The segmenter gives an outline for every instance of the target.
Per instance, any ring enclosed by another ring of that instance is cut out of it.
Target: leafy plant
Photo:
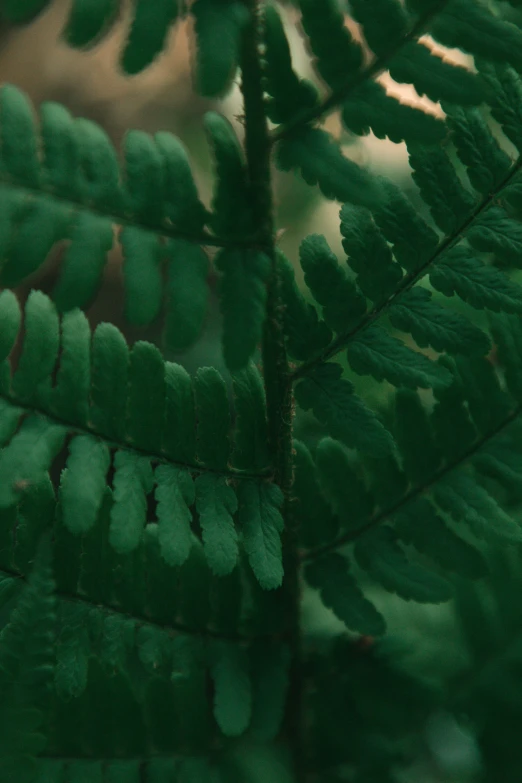
[[[469,723],[484,758],[476,779],[519,783],[520,753],[507,749],[520,725],[520,612],[517,603],[522,535],[520,520],[522,361],[522,172],[522,18],[519,0],[349,0],[298,0],[299,22],[316,76],[309,82],[295,71],[280,6],[259,0],[135,0],[119,65],[135,75],[159,57],[172,26],[191,16],[195,34],[194,83],[201,96],[221,99],[239,79],[244,108],[242,129],[210,110],[204,122],[215,167],[211,208],[201,201],[184,146],[170,133],[127,132],[120,157],[100,127],[48,102],[35,115],[26,97],[11,84],[0,90],[0,612],[0,780],[16,783],[323,783],[400,781],[425,753],[424,727],[440,712]],[[116,326],[103,322],[92,331],[84,312],[100,289],[108,253],[117,242],[122,249],[126,319],[136,326],[162,322],[162,348],[181,354],[199,339],[206,317],[210,274],[218,276],[225,372],[202,366],[193,376],[144,340],[129,346]],[[298,249],[305,290],[279,246],[274,206],[273,163],[340,204],[341,261],[322,235],[306,236]],[[348,138],[369,134],[406,144],[412,173],[410,191],[356,163],[322,121],[336,110]],[[118,0],[73,0],[64,34],[71,46],[87,48],[108,34],[118,18]],[[430,617],[449,618],[466,633],[458,665],[439,640],[411,639],[412,603],[448,606]],[[39,269],[58,242],[65,252],[52,296],[33,289],[22,307],[14,290]],[[27,24],[49,5],[49,0],[2,0],[0,18],[12,24]],[[383,73],[439,105],[438,113],[401,102],[385,88]],[[456,65],[432,47],[433,41],[468,55],[467,65]],[[404,660],[407,648],[431,652],[431,668]]]

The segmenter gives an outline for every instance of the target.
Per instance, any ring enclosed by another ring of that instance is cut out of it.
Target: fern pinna
[[[0,89],[0,708],[0,782],[10,783],[384,783],[432,775],[418,766],[434,716],[442,714],[470,727],[480,760],[473,781],[520,783],[521,616],[514,596],[520,583],[522,449],[522,288],[518,281],[522,260],[522,14],[519,0],[299,0],[293,6],[258,0],[133,0],[119,67],[133,76],[160,56],[172,27],[191,19],[194,37],[194,85],[200,96],[223,98],[238,81],[244,103],[243,129],[211,110],[204,121],[215,170],[211,208],[200,197],[185,148],[171,133],[128,132],[118,153],[102,128],[48,101],[35,113],[25,96],[12,84]],[[273,168],[294,173],[325,198],[339,202],[340,256],[321,234],[306,236],[299,245],[299,271],[282,253],[275,208]],[[84,312],[100,289],[109,251],[121,247],[126,320],[135,326],[162,323],[162,345],[127,341],[110,322],[92,329]],[[185,351],[197,341],[207,318],[210,276],[218,277],[225,372],[203,366],[193,374],[164,356]],[[370,134],[407,147],[412,180],[405,187],[355,163],[342,142]],[[104,38],[119,20],[119,0],[72,0],[63,36],[72,47],[87,48]],[[443,638],[411,638],[412,617],[436,618],[409,604],[448,605],[442,616],[460,630],[460,653],[452,659]],[[51,296],[33,289],[22,305],[15,291],[41,267],[58,243],[64,252]],[[0,18],[13,26],[31,23],[51,0],[2,0]],[[314,73],[307,80],[294,69],[287,31],[294,21],[301,30]],[[435,111],[400,102],[386,86],[390,79],[427,97]],[[441,49],[460,49],[467,65],[454,65]],[[342,132],[334,136],[325,120],[338,111]]]

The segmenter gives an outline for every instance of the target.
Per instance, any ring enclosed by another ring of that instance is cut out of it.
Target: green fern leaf
[[[21,355],[13,379],[13,389],[18,398],[25,401],[38,400],[38,388],[45,384],[46,380],[54,368],[57,359],[59,348],[59,320],[55,309],[49,299],[39,291],[32,291],[28,298],[25,308],[25,333]]]
[[[446,364],[454,376],[452,385],[444,389],[438,389],[435,393],[437,401],[432,412],[432,424],[437,444],[446,460],[458,463],[471,448],[477,439],[477,432],[469,414],[456,369],[454,365],[448,362]]]
[[[321,352],[329,343],[332,337],[332,333],[325,323],[319,319],[315,308],[305,300],[297,285],[294,272],[290,263],[282,254],[278,252],[278,266],[280,273],[280,285],[285,305],[284,318],[288,352],[298,360],[305,360],[310,357]]]
[[[405,600],[412,600],[423,603],[439,603],[447,601],[452,597],[452,590],[450,584],[437,574],[414,562],[410,562],[398,543],[394,531],[388,526],[383,526],[366,533],[356,541],[354,552],[358,565],[366,571],[387,590],[395,593]]]
[[[270,461],[267,438],[266,401],[262,378],[258,370],[253,364],[249,364],[245,369],[234,374],[233,381],[235,400],[236,423],[232,459],[232,463],[236,468],[246,470],[260,470],[266,467]]]
[[[125,182],[124,189],[125,199],[128,211],[135,214],[145,223],[153,221],[154,216],[161,208],[164,185],[164,173],[162,165],[162,157],[159,150],[152,137],[143,131],[135,130],[129,130],[125,135],[123,141],[123,150],[125,165]]]
[[[196,0],[191,9],[192,14],[195,19],[195,29],[197,44],[197,74],[196,81],[198,92],[206,97],[218,97],[224,95],[231,86],[239,60],[241,35],[250,18],[248,10],[245,5],[237,0],[220,0],[216,3],[212,0]]]
[[[236,371],[244,368],[253,354],[261,338],[266,306],[266,288],[271,268],[270,258],[263,253],[251,250],[224,250],[216,257],[216,265],[222,274],[220,290],[223,319],[223,347],[225,360],[229,370]]]
[[[201,328],[206,309],[207,290],[205,272],[207,265],[202,251],[191,244],[187,247],[180,238],[194,234],[198,240],[209,217],[199,199],[185,151],[179,141],[167,133],[158,133],[154,138],[140,131],[129,131],[124,138],[124,166],[120,166],[116,152],[106,133],[91,121],[73,118],[59,104],[47,103],[41,107],[41,142],[36,132],[31,108],[25,96],[8,84],[0,92],[0,174],[5,181],[0,186],[5,203],[0,230],[0,244],[5,257],[0,277],[3,285],[15,286],[39,269],[58,241],[67,241],[52,296],[61,311],[89,305],[101,287],[105,264],[117,236],[124,250],[125,310],[130,320],[138,325],[148,324],[158,316],[163,304],[163,266],[166,261],[169,267],[166,315],[168,320],[166,334],[176,348],[195,340]],[[197,295],[199,306],[188,314],[184,296],[189,286],[191,295]],[[187,249],[176,265],[178,242]],[[158,234],[177,238],[165,247]],[[114,231],[113,224],[130,222],[137,224]],[[241,197],[237,200],[243,208],[247,201]]]
[[[63,34],[69,45],[78,48],[86,47],[93,44],[113,22],[119,11],[120,4],[119,0],[96,0],[87,4],[84,0],[74,0],[67,24]]]
[[[471,184],[479,192],[487,196],[507,177],[511,167],[511,161],[508,155],[501,148],[478,109],[464,109],[444,104],[443,108],[448,116],[447,121],[451,131],[451,138],[456,147],[459,158],[466,167]]]
[[[93,122],[81,118],[74,121],[74,133],[77,138],[80,153],[78,186],[80,199],[87,205],[94,204],[103,209],[119,211],[123,207],[124,197],[120,184],[120,173],[116,152],[107,134]]]
[[[342,444],[331,438],[323,438],[318,444],[316,454],[316,461],[320,486],[330,505],[339,519],[343,530],[355,530],[371,518],[373,507],[373,500],[362,479],[357,473],[349,458],[349,452]]]
[[[252,220],[248,207],[249,201],[248,197],[247,178],[243,151],[236,134],[230,123],[222,116],[214,112],[210,112],[205,115],[204,124],[215,157],[216,175],[217,180],[215,185],[213,201],[213,213],[211,223],[213,230],[220,234],[234,236],[241,236],[252,229]]]
[[[60,605],[59,624],[61,630],[56,651],[55,686],[60,696],[66,699],[79,696],[84,692],[87,685],[90,648],[90,644],[88,628],[88,608],[81,604],[65,603]]]
[[[198,420],[197,435],[197,454],[200,462],[215,468],[226,468],[228,463],[230,447],[229,442],[229,435],[231,424],[227,389],[223,378],[215,368],[200,368],[195,377],[194,386],[196,405],[196,415]]]
[[[312,83],[301,79],[297,76],[292,67],[292,60],[289,45],[280,16],[274,7],[269,6],[264,9],[265,35],[265,88],[271,99],[267,108],[267,113],[270,119],[276,123],[287,122],[300,113],[317,105],[318,97],[317,91]]]
[[[54,459],[61,449],[66,435],[66,430],[62,427],[51,423],[36,415],[32,415],[25,419],[7,447],[0,452],[0,509],[5,509],[17,503],[20,494],[28,484],[38,483],[45,475]]]
[[[453,164],[444,149],[440,148],[427,147],[423,144],[408,144],[409,159],[410,165],[413,170],[412,176],[419,188],[423,199],[429,206],[432,215],[439,228],[447,234],[451,234],[459,230],[461,226],[465,225],[476,203],[476,199],[462,184]]]
[[[456,370],[463,394],[466,400],[471,417],[478,432],[487,438],[498,428],[502,429],[503,425],[511,418],[513,411],[513,402],[511,398],[505,391],[500,381],[497,371],[490,360],[484,357],[457,357],[456,362]]]
[[[61,345],[60,360],[56,376],[56,382],[50,401],[51,407],[57,416],[66,421],[85,426],[87,424],[91,375],[90,356],[91,333],[88,321],[85,315],[79,310],[75,310],[63,315],[61,326]]]
[[[146,522],[147,504],[146,495],[152,491],[153,483],[153,473],[149,459],[130,452],[117,451],[114,460],[115,469],[114,484],[114,504],[111,510],[110,529],[109,537],[111,545],[121,555],[135,550],[139,545]]]
[[[237,512],[238,503],[235,492],[222,477],[210,474],[198,476],[195,481],[196,505],[203,534],[203,540],[205,555],[212,571],[219,576],[224,576],[232,572],[236,566],[238,557],[238,536],[234,523],[233,515]]]
[[[333,90],[343,87],[347,79],[353,76],[360,68],[364,60],[361,46],[355,41],[345,24],[344,16],[336,0],[326,0],[319,5],[313,0],[299,0],[299,6],[301,11],[303,28],[309,39],[311,49],[316,58],[315,63],[320,75]]]
[[[345,204],[340,211],[341,227],[341,233],[343,237],[343,247],[348,257],[347,261],[349,265],[357,275],[357,283],[363,293],[375,303],[379,303],[390,296],[402,278],[402,270],[393,258],[390,248],[374,223],[368,210]]]
[[[444,123],[432,115],[406,104],[387,94],[383,86],[377,82],[367,82],[350,91],[350,97],[343,103],[341,116],[344,125],[347,129],[360,136],[368,135],[371,130],[378,139],[388,138],[395,143],[403,141],[421,141],[427,144],[440,142],[447,133]]]
[[[516,68],[522,68],[522,33],[516,26],[497,17],[482,0],[453,0],[435,17],[430,31],[434,38],[450,48],[457,47],[471,54],[480,56],[493,61],[508,62]]]
[[[388,310],[390,320],[395,328],[411,334],[418,345],[423,348],[430,346],[437,351],[477,356],[486,354],[490,348],[490,342],[488,336],[474,324],[458,313],[441,306],[434,301],[431,293],[426,289],[416,286],[402,295]]]
[[[486,562],[479,551],[449,528],[430,502],[425,499],[419,499],[409,504],[398,514],[394,515],[395,528],[402,540],[408,544],[412,544],[420,552],[425,554],[444,568],[454,572],[465,578],[472,579],[482,579],[488,572]]]
[[[505,275],[494,267],[485,264],[474,255],[472,251],[464,246],[460,245],[445,253],[430,270],[430,281],[435,289],[447,296],[457,295],[476,309],[487,308],[495,312],[502,312],[513,313],[522,311],[522,289]]]
[[[129,366],[129,352],[124,339],[120,332],[111,324],[102,323],[96,329],[93,336],[92,351],[92,381],[91,394],[93,406],[92,417],[93,424],[104,434],[119,440],[124,439],[126,428],[125,414]]]
[[[319,484],[319,477],[317,469],[309,449],[302,442],[294,440],[294,475],[293,494],[295,498],[296,513],[299,517],[300,523],[300,538],[306,548],[314,548],[332,540],[339,534],[339,523],[327,502]],[[321,519],[321,526],[317,525],[317,519]]]
[[[214,682],[214,715],[221,730],[225,736],[234,737],[239,736],[245,732],[250,722],[252,706],[252,698],[250,672],[250,667],[247,652],[237,645],[224,642],[216,642],[211,646],[212,665],[211,669]]]
[[[522,148],[522,136],[520,128],[521,119],[520,110],[522,99],[522,86],[520,78],[516,71],[501,63],[494,64],[477,58],[475,62],[481,74],[489,85],[491,94],[488,100],[492,115],[500,124],[504,133],[520,152]]]
[[[326,606],[351,630],[365,635],[378,636],[384,634],[386,627],[384,619],[371,602],[365,598],[354,577],[350,574],[348,561],[338,553],[331,553],[322,556],[306,566],[305,575],[307,582],[320,592],[321,598]]]
[[[207,280],[209,273],[209,264],[208,257],[198,245],[182,240],[172,240],[166,245],[169,258],[168,279],[166,291],[166,307],[165,340],[167,347],[174,351],[182,351],[194,344],[201,333],[208,308],[208,291]]]
[[[391,243],[395,258],[404,269],[411,273],[415,273],[434,252],[438,244],[437,235],[423,219],[399,187],[390,181],[380,178],[381,191],[387,196],[374,212],[374,219],[385,238]]]
[[[195,232],[201,231],[206,223],[209,216],[206,209],[200,201],[198,193],[193,177],[187,153],[183,145],[177,137],[168,132],[161,131],[155,134],[154,138],[162,159],[163,177],[165,191],[164,195],[165,199],[164,208],[166,217],[171,220],[173,224],[182,226],[187,230]]]
[[[500,207],[492,207],[479,216],[467,232],[466,237],[472,246],[482,252],[492,252],[502,261],[511,265],[522,266],[522,223],[509,217],[507,213]]]
[[[388,54],[393,44],[401,40],[408,32],[408,17],[398,0],[374,0],[370,3],[366,3],[362,0],[351,0],[351,9],[354,17],[362,26],[367,43],[374,53],[381,56]]]
[[[400,53],[394,56],[391,61],[389,67],[390,76],[399,83],[412,84],[420,96],[425,95],[433,101],[446,101],[463,106],[480,104],[489,96],[484,84],[477,75],[463,67],[451,63],[431,52],[428,47],[412,40],[401,48]]]
[[[355,447],[363,453],[376,456],[383,456],[392,450],[393,442],[389,433],[375,416],[353,392],[353,386],[348,380],[341,378],[342,370],[339,365],[327,363],[313,369],[304,380],[300,381],[295,390],[296,400],[304,410],[312,409],[315,416],[328,430],[332,437],[338,438],[349,447]]]
[[[40,181],[40,167],[38,158],[36,133],[33,113],[29,101],[17,88],[11,85],[4,85],[0,91],[0,144],[1,148],[0,163],[0,172],[9,174],[12,178],[29,187],[38,185]]]
[[[166,361],[165,368],[166,398],[165,429],[163,439],[163,444],[165,452],[177,461],[188,463],[195,463],[196,441],[195,414],[195,405],[192,381],[186,370],[179,365]]]
[[[0,445],[2,448],[8,444],[17,430],[20,422],[20,420],[24,413],[23,409],[17,408],[4,400],[0,400]]]
[[[441,464],[441,455],[436,443],[430,420],[418,394],[408,389],[398,389],[395,398],[395,420],[394,435],[401,453],[403,467],[409,479],[416,485],[428,484],[440,468]]]
[[[431,361],[423,354],[411,350],[404,343],[388,334],[382,327],[371,325],[354,338],[349,344],[347,352],[348,360],[353,371],[361,375],[371,375],[380,381],[384,379],[397,386],[429,388],[447,385],[452,378],[444,367]]]
[[[300,245],[300,263],[305,275],[305,281],[317,302],[322,306],[324,320],[334,331],[341,332],[349,330],[364,314],[366,310],[366,304],[364,297],[360,294],[339,265],[336,257],[323,236],[319,235],[309,235]]]
[[[161,441],[164,425],[165,391],[165,369],[163,359],[158,349],[154,346],[143,341],[137,341],[130,352],[127,424],[127,431],[129,440],[140,448],[153,451]]]
[[[108,471],[110,464],[110,454],[106,444],[88,435],[81,435],[74,438],[69,445],[69,455],[66,467],[62,474],[60,486],[60,493],[64,523],[71,532],[77,535],[85,533],[92,529],[95,524],[101,505],[105,491]]]
[[[131,75],[138,74],[154,61],[164,48],[170,28],[176,23],[179,13],[179,2],[166,3],[162,0],[135,0],[130,30],[121,57],[121,65],[125,73]]]
[[[127,226],[122,231],[119,237],[123,256],[123,277],[125,289],[125,315],[129,322],[139,326],[148,324],[158,316],[162,301],[161,248],[156,236],[152,232],[133,226]]]
[[[251,567],[261,587],[266,590],[272,590],[281,586],[283,577],[281,534],[285,525],[280,510],[283,503],[283,495],[278,486],[274,484],[245,481],[239,486],[239,520],[242,531],[244,546]]]
[[[522,539],[522,528],[514,519],[505,513],[490,494],[473,480],[470,476],[462,471],[455,471],[438,483],[435,488],[435,497],[437,504],[457,521],[466,523],[477,537],[498,545],[513,545],[519,543]]]
[[[43,260],[47,257],[57,240],[67,231],[68,215],[64,207],[39,196],[20,197],[7,188],[2,188],[2,194],[7,206],[5,217],[7,240],[9,239],[9,230],[13,224],[19,225],[17,234],[6,247],[4,252],[10,251],[1,269],[0,281],[2,285],[14,287],[38,269]]]
[[[3,362],[9,355],[15,343],[20,328],[22,316],[19,303],[15,294],[12,291],[7,290],[0,292],[0,361]]]
[[[506,383],[509,391],[516,400],[522,400],[522,367],[521,363],[522,351],[522,327],[519,317],[514,315],[498,314],[491,318],[491,326],[499,358],[504,370]]]
[[[317,128],[305,127],[293,133],[279,143],[276,152],[276,163],[282,171],[299,170],[307,184],[318,185],[325,198],[335,199],[342,203],[347,202],[368,207],[375,206],[382,197],[377,181],[355,163],[343,155],[339,146],[327,132]]]
[[[169,565],[176,566],[182,565],[188,559],[193,543],[193,539],[191,530],[192,514],[190,507],[195,503],[195,489],[193,479],[188,471],[165,465],[159,465],[155,472],[158,525],[158,538],[162,556]]]

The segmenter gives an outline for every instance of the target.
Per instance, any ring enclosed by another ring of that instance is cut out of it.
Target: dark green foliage
[[[522,41],[518,5],[488,0],[299,0],[291,4],[258,0],[131,0],[117,58],[126,75],[139,73],[159,58],[179,20],[190,29],[194,88],[205,99],[223,98],[239,84],[244,108],[232,121],[213,109],[204,119],[213,174],[208,207],[202,202],[183,143],[170,134],[128,130],[118,152],[104,130],[46,101],[36,113],[16,86],[0,88],[0,568],[0,783],[398,783],[418,777],[456,783],[520,783],[520,629],[522,326],[521,258]],[[340,210],[340,238],[313,233],[280,250],[275,169],[296,173]],[[90,324],[87,312],[101,289],[108,256],[118,245],[121,250],[125,321],[139,328],[158,324],[159,346],[124,334],[111,323]],[[65,13],[64,41],[84,50],[115,31],[124,4],[116,0],[72,0]],[[481,754],[476,770],[455,771],[437,747],[437,722],[464,721]],[[361,163],[359,136],[370,134],[406,148],[411,170],[400,183]],[[9,25],[28,24],[51,5],[49,0],[4,0],[0,19]],[[201,367],[198,353],[187,354],[218,315],[222,352],[210,347],[215,366]],[[62,253],[50,297],[38,289],[37,274],[58,247]],[[395,98],[388,78],[439,104],[436,111]],[[304,69],[288,27],[297,19],[311,67]],[[462,65],[453,64],[431,41],[473,55]],[[325,120],[338,110],[339,128]]]

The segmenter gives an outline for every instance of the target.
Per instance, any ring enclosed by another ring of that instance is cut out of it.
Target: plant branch
[[[293,407],[292,386],[284,336],[283,311],[275,243],[270,157],[271,149],[263,87],[263,69],[261,55],[262,35],[261,3],[257,0],[244,0],[251,13],[251,21],[243,38],[241,61],[245,124],[245,145],[251,206],[255,225],[266,239],[271,265],[271,273],[267,288],[267,304],[262,345],[263,371],[266,391],[269,447],[275,472],[274,478],[284,495],[283,515],[285,522],[283,545],[284,580],[280,599],[285,603],[292,660],[286,716],[286,727],[292,749],[294,772],[296,783],[305,779],[302,727],[302,675],[300,613],[300,567],[298,552],[297,520],[292,513],[291,492],[293,477],[292,438],[292,417]]]
[[[49,420],[75,434],[87,434],[103,440],[110,449],[123,449],[146,457],[160,464],[166,464],[189,470],[195,473],[210,473],[236,480],[242,479],[247,480],[267,480],[273,477],[273,471],[270,467],[264,472],[254,473],[237,469],[220,469],[198,464],[193,464],[174,460],[163,454],[146,450],[125,441],[119,442],[109,438],[92,428],[63,421],[56,416],[35,405],[22,403],[11,396],[2,393],[1,398],[14,406],[30,413],[44,416]]]
[[[93,204],[87,204],[77,199],[62,196],[50,188],[43,187],[31,188],[26,185],[21,185],[8,178],[0,176],[0,186],[9,187],[22,193],[29,197],[39,197],[44,196],[67,206],[73,209],[86,211],[98,216],[105,218],[111,222],[123,227],[127,226],[144,230],[172,239],[183,240],[206,247],[263,249],[264,245],[259,235],[240,237],[233,237],[215,236],[203,230],[198,233],[189,232],[170,224],[164,220],[154,224],[141,220],[136,216],[128,216],[117,210],[104,210]]]
[[[517,405],[510,413],[489,432],[478,439],[462,456],[448,463],[438,470],[428,482],[414,487],[399,500],[391,506],[380,511],[363,526],[353,531],[348,532],[328,543],[309,551],[305,552],[301,555],[301,560],[305,561],[314,560],[318,557],[356,540],[362,535],[396,513],[405,505],[431,489],[435,484],[464,462],[470,459],[487,443],[495,437],[518,418],[522,411],[522,405]]]
[[[233,641],[249,641],[274,638],[274,634],[249,635],[236,633],[223,633],[206,628],[199,629],[174,621],[167,624],[158,622],[145,615],[127,612],[119,608],[94,601],[85,596],[81,596],[67,591],[63,591],[56,589],[56,597],[66,602],[88,606],[105,613],[111,613],[120,617],[153,626],[165,632],[173,631],[190,635]],[[26,576],[20,572],[2,567],[0,571],[0,575],[26,582]],[[276,636],[281,639],[281,633]]]
[[[292,381],[294,382],[306,375],[310,370],[331,358],[346,346],[349,341],[355,337],[364,329],[379,318],[387,308],[396,302],[400,296],[409,290],[427,273],[429,269],[442,255],[456,244],[473,224],[476,219],[494,202],[501,190],[507,186],[522,168],[522,156],[515,163],[509,172],[490,194],[481,201],[461,226],[441,241],[433,255],[412,274],[406,275],[389,298],[368,312],[364,318],[353,328],[349,331],[339,335],[317,356],[301,364],[292,374]]]
[[[369,79],[378,75],[386,69],[390,62],[403,46],[413,41],[422,35],[430,21],[448,4],[449,0],[440,0],[438,4],[421,16],[406,35],[394,43],[384,55],[375,58],[369,65],[347,80],[345,84],[335,90],[319,104],[308,109],[298,114],[290,121],[274,130],[271,135],[271,140],[273,144],[288,136],[299,127],[320,119],[326,114],[334,110],[349,97],[352,92]]]

